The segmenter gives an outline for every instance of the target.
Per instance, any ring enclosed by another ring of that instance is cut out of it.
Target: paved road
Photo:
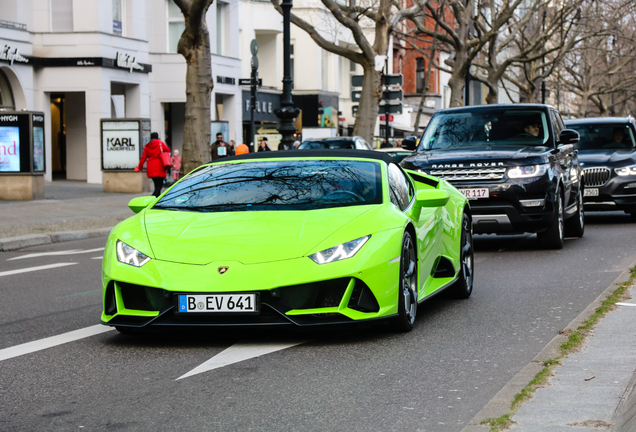
[[[127,336],[97,325],[100,311],[100,255],[105,239],[99,238],[0,253],[0,427],[2,431],[42,430],[127,431],[165,430],[254,431],[458,431],[566,325],[600,294],[623,270],[636,261],[636,245],[633,240],[634,225],[621,213],[589,217],[585,238],[567,241],[563,251],[538,250],[534,237],[479,237],[477,241],[475,293],[465,302],[438,298],[421,307],[415,330],[408,334],[395,334],[383,327],[342,332],[195,331]],[[78,340],[62,344],[57,336],[83,328],[83,332],[67,336]],[[37,270],[50,264],[60,266]],[[46,254],[17,259],[32,254]]]

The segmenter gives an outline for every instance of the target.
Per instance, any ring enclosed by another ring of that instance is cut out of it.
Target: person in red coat
[[[165,178],[166,180],[167,173],[161,161],[161,151],[166,152],[170,154],[171,150],[166,144],[159,140],[158,132],[151,132],[151,141],[145,145],[139,164],[135,171],[140,171],[147,159],[146,173],[147,171],[147,177],[152,179],[154,184],[155,189],[152,195],[159,197]]]

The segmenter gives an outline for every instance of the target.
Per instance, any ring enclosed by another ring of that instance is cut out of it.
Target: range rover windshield
[[[380,163],[371,161],[341,160],[301,160],[288,159],[281,161],[263,161],[215,164],[203,168],[185,178],[171,189],[155,204],[153,208],[166,210],[212,212],[274,210],[306,210],[382,203],[382,180]]]
[[[545,112],[540,110],[500,109],[495,108],[487,110],[481,109],[473,111],[464,111],[452,112],[435,115],[426,129],[421,144],[425,150],[429,150],[481,146],[544,146],[548,140],[549,136],[548,123]]]
[[[611,149],[613,150],[626,149],[634,150],[635,146],[635,138],[631,128],[625,124],[589,124],[587,125],[569,125],[568,128],[575,130],[580,133],[580,140],[577,146],[578,150],[598,150]]]

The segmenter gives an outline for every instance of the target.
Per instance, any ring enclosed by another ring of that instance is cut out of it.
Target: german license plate
[[[585,189],[584,190],[584,196],[586,197],[599,196],[599,189],[597,188],[587,188]]]
[[[468,199],[475,199],[488,198],[489,196],[489,189],[487,188],[467,188],[463,189],[457,189]]]
[[[248,294],[181,294],[177,295],[177,313],[258,313],[258,297],[256,293],[250,293]]]

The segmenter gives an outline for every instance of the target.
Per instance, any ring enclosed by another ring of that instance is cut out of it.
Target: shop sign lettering
[[[111,137],[106,139],[106,149],[109,151],[136,151],[137,147],[135,143],[133,143],[133,138],[127,137]]]
[[[116,66],[121,68],[128,69],[132,74],[133,70],[144,71],[144,67],[136,61],[136,57],[133,57],[128,54],[119,52],[118,51],[116,59]]]
[[[0,52],[0,60],[9,61],[12,65],[14,62],[25,63],[29,63],[29,59],[26,58],[19,54],[18,48],[13,49],[8,45],[3,45]]]

